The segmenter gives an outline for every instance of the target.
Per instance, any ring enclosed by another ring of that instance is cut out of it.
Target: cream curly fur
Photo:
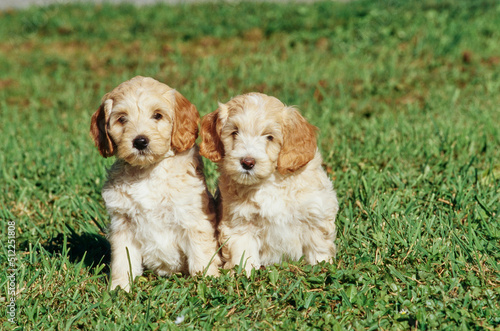
[[[108,179],[103,188],[102,194],[111,220],[108,237],[111,245],[111,290],[119,286],[128,292],[130,288],[129,281],[142,274],[144,266],[162,276],[180,272],[192,275],[206,271],[208,275],[219,275],[220,258],[216,255],[217,246],[214,231],[215,215],[212,196],[207,191],[202,171],[202,163],[195,141],[198,131],[199,116],[195,107],[180,94],[166,85],[151,78],[136,77],[123,83],[103,97],[101,106],[92,117],[91,134],[101,154],[106,157],[116,155],[117,160],[108,173]],[[131,265],[132,276],[130,272],[129,260]]]
[[[222,252],[225,268],[231,268],[244,260],[247,274],[253,269],[280,262],[284,260],[297,260],[304,256],[306,262],[312,264],[322,261],[331,261],[337,251],[334,242],[336,235],[335,219],[338,209],[337,197],[331,182],[322,167],[322,158],[317,149],[315,134],[317,129],[308,123],[295,108],[287,107],[276,98],[257,93],[251,93],[236,97],[204,117],[202,123],[200,153],[217,163],[220,171],[219,184],[219,244],[223,245]]]

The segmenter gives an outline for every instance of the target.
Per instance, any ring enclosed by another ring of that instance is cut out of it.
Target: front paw
[[[238,270],[240,270],[238,264],[237,264],[230,262],[226,262],[223,267],[223,269],[231,269],[230,274],[234,276],[234,275],[238,274]],[[256,268],[255,269],[257,270],[260,269],[261,265],[255,266],[252,264],[245,264],[243,269],[247,278],[250,278],[252,269]]]
[[[252,269],[258,270],[260,269],[260,265],[256,266],[252,265],[248,265],[248,263],[245,267],[245,271],[247,278],[250,278]]]
[[[206,271],[206,276],[211,276],[218,277],[220,276],[220,272],[218,268],[218,267],[214,266],[216,265],[210,265]]]
[[[128,279],[119,278],[117,279],[112,279],[110,290],[114,290],[118,287],[119,287],[125,291],[128,292],[130,292],[130,284],[128,280]]]

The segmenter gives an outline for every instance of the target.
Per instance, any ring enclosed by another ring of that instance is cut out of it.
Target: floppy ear
[[[108,133],[107,129],[108,123],[108,119],[106,115],[106,107],[112,107],[112,99],[108,99],[103,101],[99,108],[93,115],[91,119],[90,134],[94,141],[95,145],[98,149],[100,153],[103,157],[108,157],[113,156],[115,151],[114,144]]]
[[[217,124],[219,115],[219,108],[217,110],[204,116],[202,120],[201,127],[201,135],[202,141],[200,145],[200,154],[213,162],[219,162],[223,158],[224,154],[224,148],[220,138],[220,128],[217,128]]]
[[[278,171],[282,174],[292,173],[302,167],[312,160],[315,155],[317,147],[316,140],[316,134],[317,128],[309,123],[302,117],[298,111],[292,108],[287,108],[284,120],[283,129],[283,145],[278,158]]]
[[[179,92],[175,91],[175,104],[174,108],[175,118],[173,124],[172,138],[171,143],[174,150],[179,153],[187,150],[194,146],[198,133],[199,115],[195,106],[191,103],[182,95]]]

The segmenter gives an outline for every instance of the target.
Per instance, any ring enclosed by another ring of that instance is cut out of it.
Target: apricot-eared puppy
[[[303,256],[306,262],[312,264],[322,261],[330,261],[337,251],[334,242],[336,235],[335,219],[338,209],[337,197],[331,182],[322,167],[322,159],[316,144],[316,128],[307,122],[296,109],[286,106],[276,98],[258,93],[251,93],[236,97],[203,118],[202,123],[200,153],[218,164],[220,174],[219,181],[219,243],[223,246],[221,251],[226,268],[231,268],[243,259],[247,275],[252,267],[257,268],[287,260],[297,260]]]
[[[192,275],[206,271],[208,275],[218,275],[220,260],[216,254],[217,246],[214,234],[215,213],[212,199],[207,190],[202,171],[202,162],[195,142],[198,132],[199,115],[195,107],[177,91],[151,78],[138,76],[121,84],[103,97],[101,105],[92,117],[90,133],[103,157],[116,156],[116,161],[109,171],[102,193],[111,221],[109,236],[111,247],[111,289],[119,286],[128,292],[130,279],[142,274],[144,266],[162,276],[180,272]],[[130,274],[129,258],[132,274]]]

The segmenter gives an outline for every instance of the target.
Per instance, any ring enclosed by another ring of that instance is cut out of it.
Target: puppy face
[[[251,93],[234,98],[226,104],[219,104],[219,109],[205,116],[202,122],[200,153],[211,160],[220,163],[224,172],[240,184],[249,185],[256,184],[270,176],[277,170],[283,174],[294,172],[306,164],[313,158],[316,151],[315,127],[306,122],[304,118],[293,108],[287,107],[276,98],[257,93]]]
[[[103,97],[101,106],[93,115],[91,123],[91,134],[101,154],[105,157],[115,155],[133,166],[144,166],[155,163],[166,156],[185,151],[193,146],[197,137],[199,117],[196,108],[179,93],[173,89],[153,79],[138,76],[121,84],[111,92]]]

